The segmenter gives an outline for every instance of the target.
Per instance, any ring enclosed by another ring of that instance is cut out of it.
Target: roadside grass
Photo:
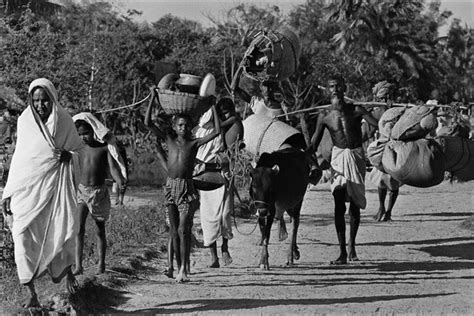
[[[43,310],[35,311],[44,313],[50,311],[65,313],[77,312],[81,314],[96,313],[103,313],[119,304],[122,296],[120,288],[127,281],[144,277],[153,272],[153,261],[160,260],[160,254],[166,250],[167,232],[166,213],[162,203],[163,195],[162,190],[157,190],[155,202],[146,205],[133,208],[128,206],[112,207],[111,216],[106,226],[108,246],[106,258],[106,274],[95,276],[95,266],[97,261],[96,238],[96,225],[89,215],[86,225],[86,232],[84,248],[84,274],[78,277],[79,286],[78,292],[72,295],[68,294],[66,288],[64,279],[60,285],[53,284],[49,276],[45,275],[37,279],[35,283],[39,299],[43,306]],[[28,313],[28,310],[21,309],[21,303],[27,292],[19,283],[14,264],[10,262],[8,266],[2,267],[0,285],[0,314]]]

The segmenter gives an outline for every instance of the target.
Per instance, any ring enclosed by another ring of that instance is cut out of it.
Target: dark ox
[[[250,186],[250,195],[257,209],[258,217],[258,221],[262,235],[261,242],[262,249],[260,263],[260,268],[269,270],[268,255],[268,246],[271,228],[275,216],[280,219],[280,240],[286,238],[286,229],[284,226],[283,215],[285,211],[293,218],[293,227],[291,240],[288,255],[287,265],[293,265],[295,260],[299,260],[299,253],[297,243],[297,234],[300,218],[300,213],[302,204],[309,180],[309,167],[304,152],[294,149],[286,149],[270,153],[263,153],[258,161],[256,168],[252,169],[250,173],[252,180]]]

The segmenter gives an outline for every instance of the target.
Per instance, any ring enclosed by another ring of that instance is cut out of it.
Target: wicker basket
[[[211,107],[212,103],[212,97],[200,97],[199,95],[193,94],[162,89],[157,89],[160,104],[166,114],[172,115],[179,114],[186,114],[194,118],[198,118]]]

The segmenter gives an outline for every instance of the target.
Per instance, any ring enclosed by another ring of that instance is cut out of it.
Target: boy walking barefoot
[[[89,212],[97,224],[98,273],[105,273],[105,256],[107,244],[106,240],[105,223],[109,216],[111,204],[108,189],[105,183],[107,165],[109,166],[111,175],[118,185],[120,190],[124,190],[125,182],[112,156],[109,152],[106,144],[101,143],[94,139],[94,131],[92,126],[84,120],[77,120],[75,123],[78,133],[86,146],[83,150],[79,152],[80,174],[80,180],[78,190],[78,210],[80,214],[80,228],[77,237],[76,261],[73,273],[76,275],[84,273],[82,264],[86,220]]]
[[[200,138],[194,138],[191,133],[192,127],[192,122],[190,117],[184,114],[178,114],[173,117],[172,122],[172,132],[164,131],[153,123],[151,119],[153,102],[150,102],[145,117],[145,123],[156,136],[165,140],[168,149],[167,164],[168,176],[165,189],[165,196],[169,214],[171,242],[173,249],[168,249],[168,253],[175,254],[179,271],[175,281],[180,282],[188,281],[188,273],[189,269],[191,232],[195,210],[199,207],[199,195],[194,187],[192,178],[197,151],[198,147],[208,142],[216,137],[220,134],[220,125],[213,105],[213,110],[215,121],[215,131],[207,136]]]

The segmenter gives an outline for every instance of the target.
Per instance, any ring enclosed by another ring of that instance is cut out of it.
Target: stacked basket
[[[186,74],[168,74],[161,79],[158,85],[157,93],[160,104],[165,113],[170,115],[181,114],[186,114],[194,118],[198,118],[212,106],[213,96],[215,93],[215,79],[212,74],[208,74],[203,78],[197,76]]]

